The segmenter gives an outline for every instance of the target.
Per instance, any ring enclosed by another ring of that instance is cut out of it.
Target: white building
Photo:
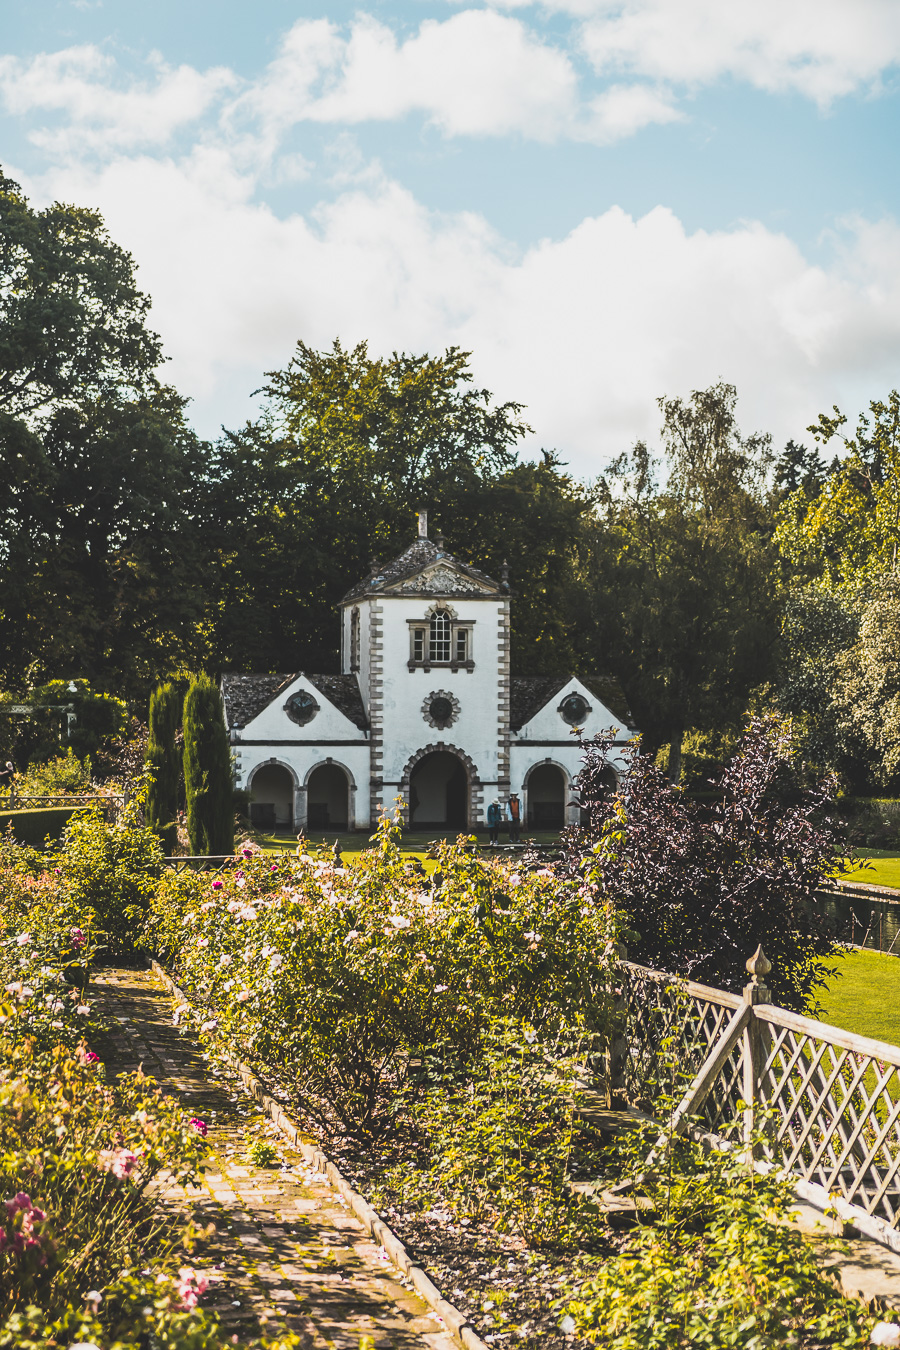
[[[425,514],[419,514],[419,537],[399,558],[375,569],[342,600],[342,674],[225,675],[222,684],[226,718],[235,757],[237,783],[252,793],[251,817],[261,828],[368,830],[399,799],[404,819],[411,828],[433,831],[484,829],[487,804],[517,791],[526,828],[556,828],[579,817],[572,786],[581,764],[575,726],[588,735],[616,728],[612,764],[622,767],[621,749],[634,733],[618,687],[613,680],[510,676],[509,587],[460,562],[427,536]]]

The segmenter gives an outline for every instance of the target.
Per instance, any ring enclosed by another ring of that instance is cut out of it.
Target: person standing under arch
[[[502,816],[501,806],[499,798],[495,798],[489,805],[487,811],[487,822],[490,833],[490,846],[494,846],[498,845],[499,839],[499,832]]]
[[[508,827],[509,842],[511,845],[519,842],[521,819],[520,805],[518,793],[511,793],[506,804],[506,816]]]

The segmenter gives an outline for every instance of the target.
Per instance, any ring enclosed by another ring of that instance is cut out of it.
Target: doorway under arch
[[[565,823],[566,796],[568,785],[568,776],[562,768],[552,763],[542,763],[533,767],[527,777],[528,824],[530,828],[541,830],[561,829]]]
[[[307,825],[309,830],[347,830],[349,821],[349,783],[345,771],[337,764],[323,764],[312,770],[307,780]]]
[[[283,829],[291,830],[293,825],[294,779],[288,768],[278,764],[263,764],[252,774],[249,784],[251,794],[250,819],[255,828],[264,830]]]
[[[412,829],[466,830],[468,824],[468,806],[469,782],[466,767],[457,755],[449,751],[439,750],[423,756],[411,771],[409,783],[409,822]]]

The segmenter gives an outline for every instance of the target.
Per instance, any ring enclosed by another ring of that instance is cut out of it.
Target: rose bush
[[[104,1350],[145,1350],[148,1345],[181,1350],[218,1350],[231,1342],[214,1316],[197,1307],[209,1281],[205,1273],[188,1263],[198,1235],[155,1197],[151,1185],[164,1169],[178,1182],[190,1182],[203,1165],[205,1122],[188,1118],[182,1108],[140,1073],[121,1076],[111,1085],[97,1056],[82,1044],[73,1051],[61,1045],[42,1051],[14,1032],[18,1011],[7,1005],[0,1009],[0,1347],[58,1347],[78,1343]],[[297,1343],[290,1338],[256,1344],[287,1349]]]
[[[398,1095],[416,1082],[425,1055],[469,1063],[478,1057],[487,1031],[497,1017],[527,1020],[542,1037],[571,1024],[601,1043],[608,1028],[610,987],[618,933],[613,907],[591,897],[582,884],[556,878],[545,868],[521,874],[499,862],[480,858],[462,842],[440,845],[431,876],[399,851],[397,827],[384,819],[372,847],[351,868],[337,867],[331,855],[306,853],[276,858],[247,848],[241,867],[217,877],[183,873],[163,876],[151,906],[147,940],[176,973],[192,1000],[192,1015],[203,1036],[235,1045],[279,1080],[299,1108],[320,1125],[358,1136],[378,1133],[393,1119]]]
[[[85,993],[89,969],[99,944],[92,912],[81,909],[62,878],[53,870],[35,875],[26,867],[0,866],[0,988],[17,1009],[11,1032],[44,1047],[61,1042],[73,1047],[97,1029],[90,998]]]

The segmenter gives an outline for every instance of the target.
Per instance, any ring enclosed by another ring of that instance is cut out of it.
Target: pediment
[[[480,582],[467,573],[442,561],[426,567],[387,588],[387,593],[395,595],[436,595],[457,594],[492,595],[496,593],[496,587]]]

